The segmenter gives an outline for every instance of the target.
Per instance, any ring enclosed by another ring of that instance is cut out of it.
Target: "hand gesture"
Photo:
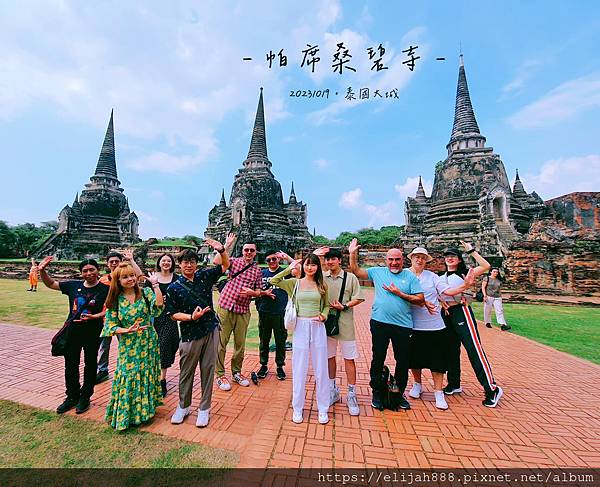
[[[385,285],[381,286],[387,291],[398,296],[400,291],[400,289],[396,287],[393,283],[388,284],[390,285]]]
[[[52,256],[47,256],[42,260],[38,266],[38,268],[40,271],[44,270],[47,265],[54,260],[54,257]]]
[[[274,291],[271,287],[270,289],[262,291],[262,296],[264,297],[268,297],[275,300],[276,296],[274,293]]]
[[[259,290],[255,290],[251,288],[245,287],[240,291],[240,295],[244,297],[257,297],[259,296],[261,291]]]
[[[464,252],[468,252],[473,249],[473,248],[472,244],[469,243],[461,240],[460,243],[463,248],[466,251]]]
[[[361,247],[358,243],[357,239],[355,238],[353,238],[350,243],[348,247],[348,250],[350,254],[357,253]]]
[[[313,252],[316,256],[323,257],[329,252],[330,248],[327,246],[323,246],[318,248]]]
[[[289,265],[289,266],[292,270],[300,267],[301,260],[299,259],[295,259],[297,260],[292,260]]]
[[[224,247],[221,243],[214,239],[210,238],[205,238],[204,242],[218,252],[222,252],[224,251]]]
[[[278,251],[276,254],[277,257],[281,260],[286,260],[288,263],[293,261],[293,258],[286,253],[282,251]]]
[[[320,313],[316,319],[321,322],[327,321],[326,320],[326,316],[324,316],[324,315]]]
[[[122,252],[124,259],[125,260],[133,261],[134,259],[134,253],[133,249],[127,249]]]
[[[94,315],[93,315],[87,311],[85,311],[81,313],[80,318],[80,319],[76,321],[86,321],[94,319]]]
[[[147,278],[146,278],[153,286],[157,284],[158,284],[158,273],[156,272],[151,272]]]
[[[235,242],[237,238],[237,235],[234,233],[229,233],[226,238],[225,244],[225,248],[229,249]]]
[[[427,301],[425,301],[425,305],[424,305],[427,309],[429,313],[433,315],[437,314],[437,307],[434,303]]]
[[[208,306],[203,309],[198,306],[197,306],[191,316],[192,320],[196,320],[203,316],[203,315],[211,310],[212,309]]]
[[[444,314],[448,316],[449,312],[450,305],[445,301],[440,300],[439,302]]]
[[[344,309],[343,305],[337,300],[330,302],[330,307],[341,311]]]

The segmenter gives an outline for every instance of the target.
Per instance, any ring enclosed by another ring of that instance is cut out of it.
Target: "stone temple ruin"
[[[527,232],[533,220],[544,211],[544,203],[536,193],[526,194],[517,172],[516,181],[511,189],[502,160],[492,147],[486,146],[486,139],[480,132],[471,103],[463,59],[461,54],[453,126],[450,140],[447,145],[447,158],[436,165],[434,183],[431,196],[427,198],[420,180],[416,196],[408,199],[405,204],[406,226],[405,232],[406,244],[413,247],[421,243],[432,249],[439,249],[456,243],[460,240],[477,241],[484,255],[503,255],[507,252],[509,244]]]
[[[205,235],[223,242],[230,231],[239,235],[232,255],[239,254],[243,243],[251,241],[257,244],[259,252],[269,249],[283,250],[290,253],[310,245],[311,239],[306,223],[307,217],[307,206],[296,198],[293,182],[288,202],[284,202],[280,183],[276,180],[271,171],[272,163],[268,160],[262,88],[261,89],[248,156],[235,176],[228,205],[223,190],[219,204],[213,207],[209,213],[209,221]]]
[[[506,271],[508,284],[511,288],[531,292],[599,294],[597,283],[600,278],[600,193],[572,193],[545,202],[534,192],[527,194],[517,172],[515,181],[511,190],[502,159],[491,147],[486,147],[486,139],[480,132],[471,103],[462,55],[461,54],[453,126],[450,140],[447,145],[447,158],[436,165],[432,194],[428,198],[420,181],[415,197],[409,197],[405,204],[406,225],[404,234],[400,238],[407,252],[419,244],[438,254],[444,247],[458,245],[459,240],[475,242],[481,253],[496,265],[503,265]]]
[[[128,246],[139,241],[138,234],[139,220],[135,213],[130,211],[128,202],[117,176],[114,141],[113,116],[112,111],[94,175],[90,177],[90,181],[80,195],[76,195],[75,199],[71,206],[67,205],[60,211],[58,218],[59,226],[57,232],[40,245],[34,253],[39,256],[51,255],[63,259],[78,259],[86,257],[104,257],[110,249]]]

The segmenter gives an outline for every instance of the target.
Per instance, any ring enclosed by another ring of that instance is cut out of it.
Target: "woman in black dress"
[[[180,341],[177,322],[171,319],[166,313],[163,313],[154,319],[154,326],[159,338],[159,342],[161,365],[161,386],[163,398],[167,393],[167,369],[173,365]],[[167,296],[167,287],[179,277],[175,272],[175,259],[169,254],[166,253],[159,256],[156,265],[159,286],[166,302]]]

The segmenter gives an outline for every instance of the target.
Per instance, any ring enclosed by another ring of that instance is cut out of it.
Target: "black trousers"
[[[261,365],[267,365],[269,356],[269,346],[272,333],[274,336],[276,348],[275,361],[277,366],[282,367],[285,365],[285,360],[286,352],[285,345],[288,335],[284,325],[284,315],[262,312],[259,311],[259,352]]]
[[[460,387],[461,377],[460,357],[462,344],[467,352],[469,360],[478,380],[488,395],[496,389],[496,385],[488,359],[481,343],[474,314],[470,306],[456,305],[449,308],[449,314],[442,312],[450,343],[448,355],[448,372],[447,377],[448,385],[454,388]]]
[[[391,340],[396,365],[394,374],[400,393],[404,393],[408,380],[410,335],[412,334],[412,329],[396,325],[384,323],[371,319],[370,325],[372,340],[372,358],[370,370],[370,386],[375,391],[382,391],[386,385],[382,383],[382,373],[389,344]]]
[[[66,393],[67,397],[77,400],[81,396],[88,398],[92,396],[96,379],[97,367],[97,356],[100,343],[99,335],[102,329],[102,325],[89,324],[90,323],[72,323],[69,330],[68,347],[65,357],[65,375]],[[84,354],[84,369],[83,386],[80,386],[80,377],[79,368],[82,349]]]

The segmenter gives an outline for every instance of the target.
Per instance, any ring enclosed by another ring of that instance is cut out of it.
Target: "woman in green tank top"
[[[319,257],[311,253],[302,261],[300,278],[293,278],[285,279],[301,261],[293,261],[288,268],[271,278],[270,283],[286,291],[295,304],[298,318],[293,335],[292,344],[293,351],[292,360],[293,391],[292,400],[293,414],[292,421],[300,424],[303,420],[303,408],[305,400],[305,391],[309,360],[311,358],[315,377],[318,419],[321,424],[326,424],[328,420],[329,398],[329,383],[327,349],[327,338],[324,323],[329,311],[329,305],[327,299],[327,287],[324,281]]]

